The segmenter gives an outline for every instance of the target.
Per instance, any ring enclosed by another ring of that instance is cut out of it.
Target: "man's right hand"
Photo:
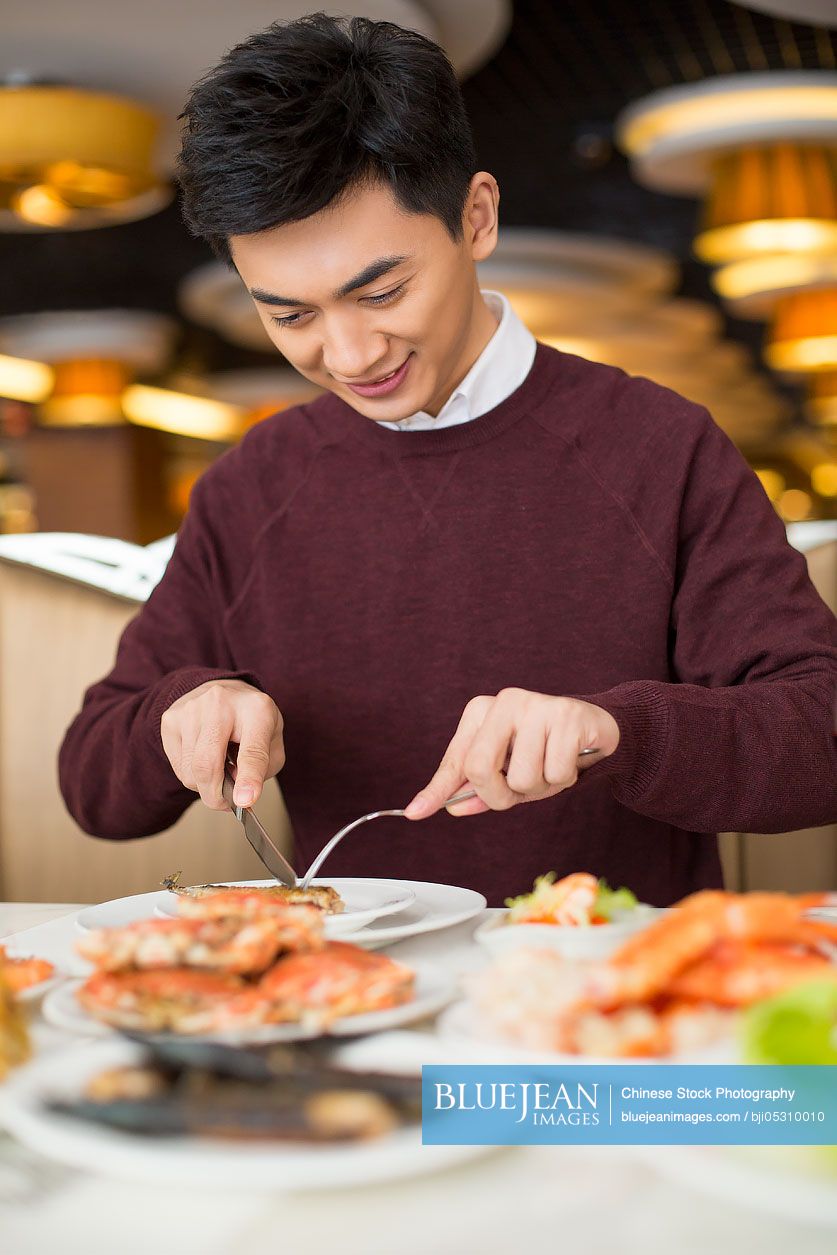
[[[221,793],[228,747],[231,741],[238,744],[234,797],[235,805],[248,806],[258,801],[265,780],[278,772],[284,764],[283,719],[273,700],[261,691],[239,680],[215,680],[201,685],[175,701],[164,713],[161,720],[161,737],[165,752],[177,777],[186,787],[199,793],[202,800],[211,810],[230,810]]]

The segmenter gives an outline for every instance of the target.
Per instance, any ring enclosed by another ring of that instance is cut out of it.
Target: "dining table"
[[[712,1190],[671,1169],[677,1155],[691,1147],[537,1146],[494,1148],[444,1171],[383,1183],[289,1192],[278,1179],[273,1189],[222,1188],[215,1180],[205,1188],[183,1187],[174,1182],[137,1183],[54,1162],[0,1131],[0,1250],[3,1255],[268,1255],[430,1255],[502,1255],[566,1251],[572,1255],[638,1255],[675,1251],[680,1255],[738,1255],[750,1249],[765,1255],[835,1255],[837,1230],[779,1196],[736,1198],[735,1188]],[[0,903],[0,943],[49,958],[65,948],[81,904]],[[401,940],[383,951],[403,962],[437,963],[458,978],[481,968],[490,958],[474,939],[475,927],[496,912],[489,911],[449,929]],[[35,1056],[76,1046],[80,1039],[43,1021],[37,1004],[29,1011]],[[430,1022],[421,1031],[435,1033]]]

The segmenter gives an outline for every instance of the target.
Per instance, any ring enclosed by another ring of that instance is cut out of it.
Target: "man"
[[[327,395],[261,422],[199,481],[165,577],[123,636],[112,673],[89,689],[60,753],[60,781],[68,807],[84,830],[104,838],[148,835],[170,826],[195,797],[218,810],[227,744],[237,745],[236,803],[247,805],[279,770],[302,866],[343,823],[369,810],[407,804],[417,826],[395,819],[372,824],[333,856],[330,873],[417,877],[474,886],[497,904],[544,872],[593,871],[659,905],[720,881],[717,830],[784,831],[837,819],[837,779],[832,728],[837,651],[834,624],[752,472],[705,411],[661,387],[538,345],[502,298],[479,290],[474,266],[495,248],[499,194],[495,178],[479,170],[461,98],[450,65],[435,44],[390,24],[315,16],[259,33],[232,51],[196,86],[186,109],[180,172],[188,224],[236,266],[277,349]],[[478,797],[445,813],[444,800],[467,787]]]

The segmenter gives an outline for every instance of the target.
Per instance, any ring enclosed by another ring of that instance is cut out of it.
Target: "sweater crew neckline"
[[[517,422],[539,404],[554,383],[561,355],[538,341],[532,368],[518,388],[492,409],[466,423],[442,428],[406,432],[396,431],[362,415],[333,393],[326,394],[318,403],[328,422],[339,424],[343,432],[365,444],[385,450],[395,458],[420,456],[457,451],[478,445],[493,438]]]

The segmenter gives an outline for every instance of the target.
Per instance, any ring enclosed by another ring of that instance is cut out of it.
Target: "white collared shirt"
[[[515,313],[506,297],[497,291],[481,291],[486,304],[499,320],[497,329],[474,364],[435,417],[421,411],[397,422],[380,422],[380,426],[400,431],[433,430],[465,423],[479,417],[501,403],[521,385],[532,367],[536,350],[536,339]]]

